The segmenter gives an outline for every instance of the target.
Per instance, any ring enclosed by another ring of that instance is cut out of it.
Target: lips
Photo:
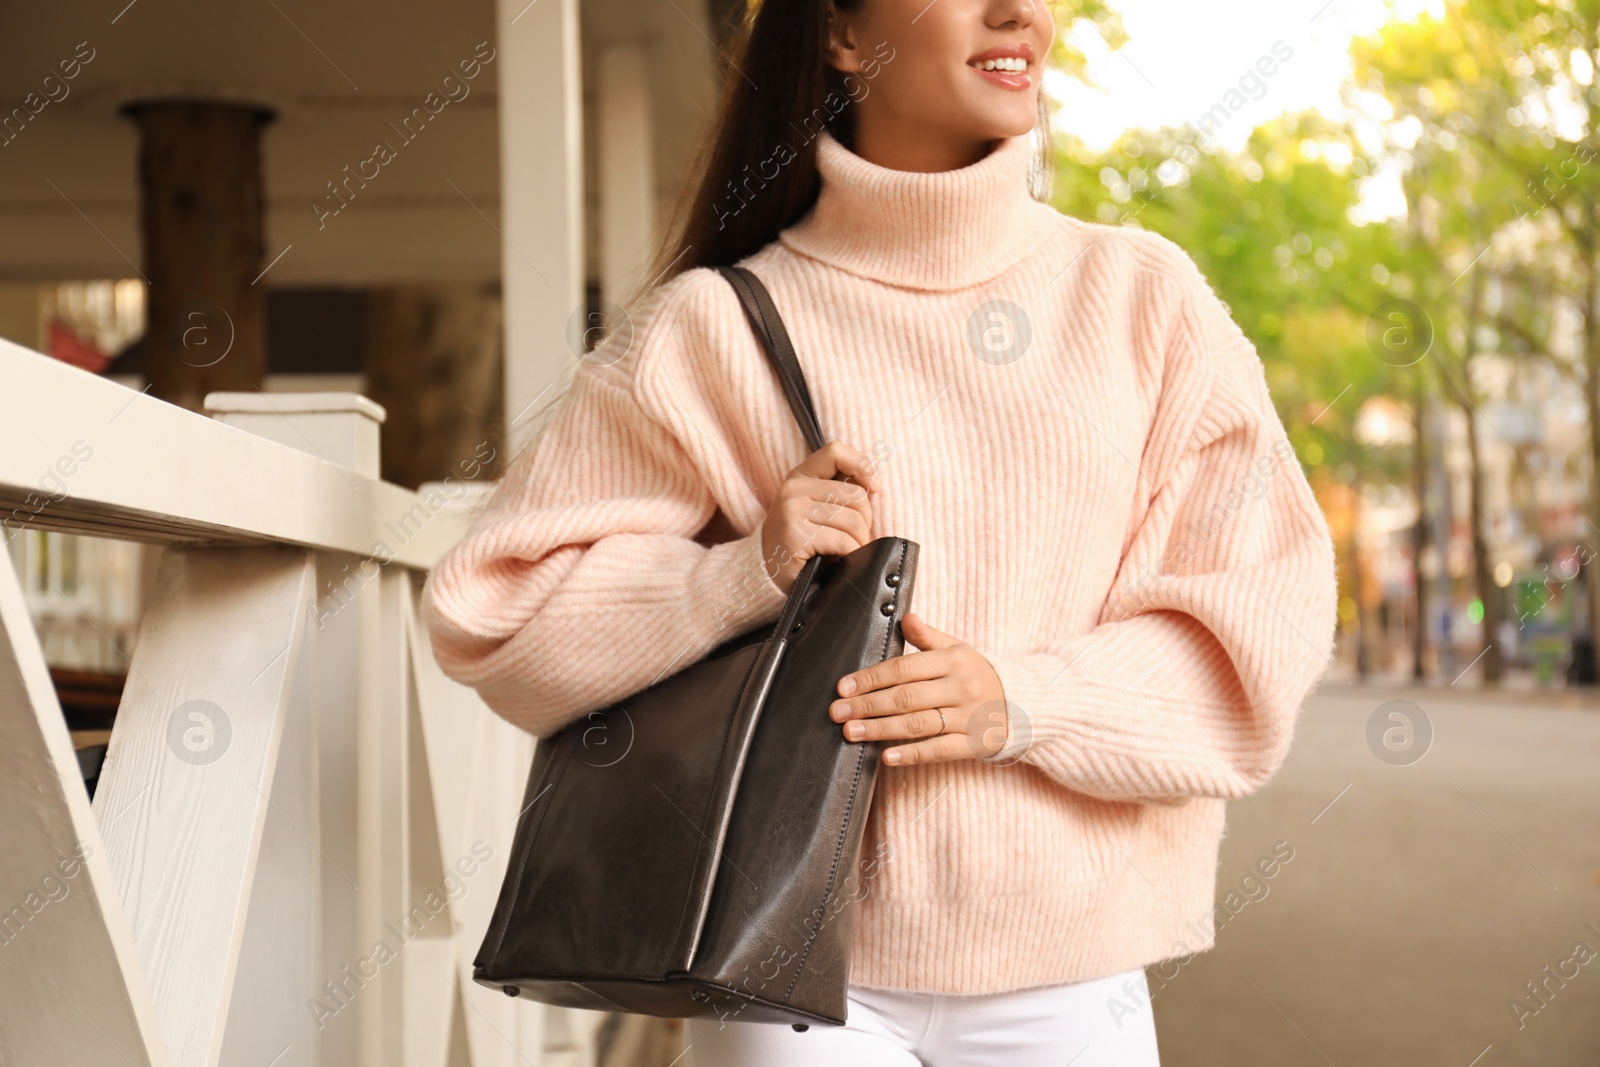
[[[988,49],[969,58],[967,65],[992,84],[998,87],[1014,91],[1026,89],[1032,85],[1031,69],[1033,62],[1033,52],[1031,46],[1024,41]]]

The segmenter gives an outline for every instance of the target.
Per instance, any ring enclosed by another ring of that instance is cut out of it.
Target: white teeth
[[[988,59],[974,65],[979,69],[987,71],[997,71],[1015,73],[1020,73],[1026,70],[1027,62],[1019,57],[1007,57],[998,59]]]

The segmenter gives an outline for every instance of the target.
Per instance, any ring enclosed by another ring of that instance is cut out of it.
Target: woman
[[[1066,218],[1029,194],[1041,173],[1041,66],[1054,32],[1045,6],[1021,0],[762,0],[739,48],[683,231],[663,252],[663,277],[628,323],[582,360],[553,419],[517,459],[468,536],[430,573],[424,605],[440,664],[504,717],[543,738],[774,617],[808,556],[846,553],[880,535],[906,536],[922,546],[906,655],[841,679],[832,715],[847,738],[888,740],[862,853],[873,860],[855,919],[848,1026],[809,1029],[712,1019],[687,1023],[691,1063],[713,1065],[1156,1065],[1158,1057],[1144,966],[1171,967],[1213,944],[1214,886],[1225,801],[1261,788],[1285,757],[1299,703],[1326,667],[1335,619],[1334,561],[1328,531],[1269,399],[1259,358],[1187,255],[1161,236]],[[709,265],[747,265],[768,285],[794,339],[830,445],[810,455],[729,285]]]

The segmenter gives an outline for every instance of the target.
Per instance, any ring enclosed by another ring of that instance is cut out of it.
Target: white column
[[[508,446],[514,454],[524,442],[528,415],[551,399],[576,355],[567,340],[569,318],[583,314],[583,255],[581,93],[577,0],[497,0],[499,103],[501,175],[502,280],[505,311],[505,396]]]
[[[604,46],[599,53],[598,97],[600,269],[602,297],[618,305],[625,305],[634,287],[641,283],[655,242],[653,145],[649,93],[649,55],[642,41],[622,41]]]

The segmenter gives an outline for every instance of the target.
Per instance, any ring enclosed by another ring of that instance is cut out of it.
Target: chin
[[[1031,112],[1024,118],[1010,117],[984,122],[978,124],[982,137],[989,140],[1015,137],[1029,133],[1036,125],[1036,115]]]
[[[1000,136],[1009,137],[1024,135],[1032,131],[1037,123],[1036,115],[1030,113],[1026,120],[1020,121],[1006,126]]]

